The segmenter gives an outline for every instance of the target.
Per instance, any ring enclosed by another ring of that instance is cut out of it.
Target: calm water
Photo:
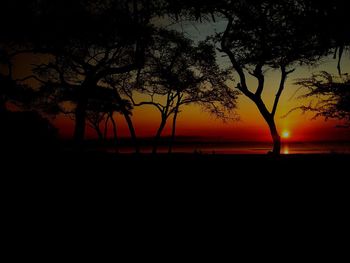
[[[271,143],[234,143],[230,142],[226,143],[188,143],[174,146],[173,152],[180,153],[194,153],[217,154],[265,154],[272,149]],[[281,154],[313,154],[336,153],[343,153],[350,154],[350,142],[315,142],[311,143],[286,143],[282,145]],[[145,146],[141,148],[141,152],[146,153],[151,152],[151,146]],[[169,150],[166,146],[160,146],[158,152],[165,153]],[[132,151],[132,149],[128,147],[124,147],[120,151],[127,153]]]

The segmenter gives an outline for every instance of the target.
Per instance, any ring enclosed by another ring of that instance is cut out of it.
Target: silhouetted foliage
[[[321,48],[327,49],[334,53],[334,58],[338,58],[338,62],[337,67],[339,76],[334,76],[330,73],[324,71],[313,75],[309,78],[299,79],[296,84],[307,89],[308,93],[302,97],[316,98],[318,101],[296,108],[305,111],[310,111],[315,113],[315,117],[323,117],[326,119],[333,118],[343,120],[349,122],[349,110],[350,105],[349,94],[349,80],[348,73],[342,74],[341,60],[347,49],[348,51],[350,44],[350,28],[348,25],[350,5],[349,1],[336,0],[327,2],[308,0],[309,7],[308,14],[309,24],[313,23],[315,30],[320,41]]]
[[[338,58],[338,64],[337,66],[339,75],[341,75],[341,60],[346,51],[349,47],[350,43],[350,29],[348,25],[350,5],[349,1],[338,0],[330,1],[325,1],[310,0],[306,1],[305,0],[307,20],[308,19],[306,26],[311,27],[316,32],[320,42],[320,47],[328,50],[332,50],[334,54],[334,58]]]
[[[316,74],[309,78],[299,79],[296,84],[307,89],[308,93],[302,97],[310,97],[317,98],[317,102],[314,103],[307,106],[303,106],[298,108],[304,111],[310,111],[315,113],[315,117],[323,117],[326,119],[333,118],[343,120],[348,124],[350,120],[350,78],[347,74],[340,77],[334,76],[326,72],[320,72],[322,73]]]
[[[56,150],[57,146],[57,129],[46,119],[36,112],[30,111],[26,111],[22,112],[7,112],[2,115],[0,138],[1,150],[7,152],[5,151],[31,152]]]
[[[0,113],[3,113],[9,110],[8,108],[8,104],[28,110],[35,110],[34,102],[37,96],[36,91],[29,86],[28,85],[17,82],[13,75],[13,67],[11,59],[5,50],[1,50],[0,57]]]
[[[220,69],[216,62],[215,47],[207,43],[202,42],[196,45],[182,34],[175,31],[162,30],[158,30],[158,34],[154,35],[151,48],[146,54],[145,66],[135,77],[135,82],[130,83],[129,87],[125,85],[123,90],[133,102],[134,106],[150,105],[154,107],[159,111],[161,118],[160,125],[155,136],[155,140],[153,152],[157,151],[158,142],[167,123],[169,117],[173,116],[171,144],[175,137],[176,120],[182,106],[195,103],[199,104],[212,113],[224,119],[231,112],[235,109],[238,92],[232,91],[228,88],[227,83],[230,79],[228,72]],[[138,102],[134,98],[133,94],[135,91],[149,96],[150,100]],[[169,150],[171,153],[171,146]]]
[[[111,89],[104,87],[100,87],[95,91],[95,95],[88,101],[87,114],[87,119],[91,127],[95,129],[100,140],[107,140],[107,135],[108,125],[109,121],[112,122],[114,134],[114,139],[117,140],[117,129],[116,122],[114,118],[114,113],[122,113],[123,110],[127,110],[129,115],[131,115],[132,107],[131,103],[127,100],[121,99],[120,101],[115,92]],[[104,123],[104,133],[102,132],[101,127]]]
[[[197,19],[220,19],[228,22],[224,31],[216,34],[213,38],[219,45],[220,51],[226,54],[239,78],[240,82],[236,87],[255,104],[269,126],[272,138],[274,142],[273,153],[278,155],[280,151],[280,137],[275,124],[275,118],[280,98],[285,87],[285,83],[289,74],[293,72],[296,65],[303,64],[311,64],[317,61],[322,56],[328,55],[332,48],[321,41],[320,32],[312,19],[319,10],[312,11],[313,3],[295,0],[277,0],[269,1],[259,0],[229,1],[221,0],[213,2],[205,0],[201,1],[188,1],[181,3],[189,8],[183,12],[189,16],[193,16]],[[272,107],[267,107],[262,99],[262,95],[265,88],[265,74],[268,69],[280,70],[281,78]],[[255,87],[249,87],[247,80],[249,75],[255,78],[259,84]],[[174,3],[175,7],[180,5]]]
[[[217,36],[220,42],[222,52],[226,53],[239,76],[240,82],[237,88],[253,102],[254,102],[269,126],[274,145],[273,154],[279,154],[280,150],[280,137],[275,124],[275,117],[280,97],[285,87],[285,83],[288,76],[295,69],[289,69],[294,67],[298,63],[312,63],[325,51],[315,48],[319,46],[318,39],[313,37],[314,34],[305,28],[305,15],[302,7],[295,1],[244,1],[233,4],[232,8],[221,11],[228,21],[225,32]],[[270,110],[265,104],[261,96],[265,87],[265,70],[269,67],[274,69],[278,69],[281,73],[281,78],[274,102]],[[254,91],[246,84],[247,72],[258,80],[258,85]]]
[[[21,120],[21,113],[8,113],[7,105],[23,111],[35,110],[56,115],[63,113],[73,117],[75,124],[74,138],[78,145],[84,140],[86,124],[92,125],[101,139],[106,137],[108,122],[112,122],[115,140],[117,137],[117,125],[114,118],[116,111],[124,116],[135,145],[135,151],[139,151],[136,133],[131,116],[132,106],[153,105],[161,113],[161,123],[156,135],[154,152],[157,148],[157,143],[169,118],[173,117],[172,142],[175,136],[176,122],[182,105],[195,103],[222,118],[226,118],[226,113],[235,109],[238,92],[242,93],[256,105],[269,127],[274,144],[273,153],[280,154],[280,138],[275,122],[276,111],[288,77],[298,65],[318,63],[323,56],[334,55],[338,60],[338,70],[341,80],[325,72],[297,82],[311,91],[306,96],[316,96],[321,100],[313,107],[304,108],[327,118],[339,118],[348,120],[348,77],[341,74],[341,60],[350,44],[350,30],[348,24],[349,1],[337,0],[325,2],[314,0],[101,0],[3,0],[0,4],[0,66],[0,113],[8,122],[11,115],[17,121]],[[196,44],[180,33],[165,29],[163,22],[170,19],[181,20],[195,20],[203,22],[219,21],[227,23],[225,29]],[[262,98],[266,90],[265,79],[268,70],[279,70],[281,77],[273,104],[269,107]],[[20,79],[14,72],[14,63],[21,63],[22,54],[29,54],[40,57],[38,65],[27,65],[32,74]],[[230,69],[222,69],[217,63],[217,50],[231,61]],[[140,102],[135,99],[134,92],[148,96],[150,100]],[[239,80],[233,90],[233,75]],[[257,84],[253,88],[249,78],[253,78]],[[35,117],[29,116],[31,120],[35,123]]]
[[[129,72],[140,68],[143,63],[143,55],[148,35],[151,30],[150,24],[151,14],[150,3],[146,1],[102,1],[37,1],[33,16],[41,23],[35,27],[41,33],[31,43],[34,52],[39,52],[47,54],[49,62],[37,65],[34,71],[40,78],[39,82],[44,83],[45,89],[50,88],[55,95],[60,95],[59,101],[70,101],[75,106],[75,138],[78,143],[84,138],[88,100],[92,97],[100,82],[107,76]]]

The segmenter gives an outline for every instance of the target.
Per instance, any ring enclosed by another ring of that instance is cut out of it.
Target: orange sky
[[[178,119],[177,128],[177,136],[190,136],[211,137],[241,141],[270,141],[270,135],[267,125],[261,117],[254,104],[242,95],[240,95],[237,112],[240,117],[240,121],[232,121],[225,123],[204,111],[200,107],[192,105],[184,107]],[[297,87],[292,83],[298,78],[311,76],[312,72],[318,72],[322,70],[337,74],[336,67],[336,61],[331,58],[327,58],[317,67],[312,68],[302,67],[298,67],[296,71],[291,74],[286,84],[286,89],[282,95],[276,117],[276,121],[280,131],[287,130],[291,133],[288,140],[295,141],[350,140],[350,129],[343,129],[334,127],[340,122],[334,120],[325,122],[323,119],[312,120],[313,114],[303,114],[299,111],[291,114],[285,118],[280,118],[295,107],[302,105],[307,105],[309,101],[292,97]],[[153,137],[160,122],[159,112],[149,106],[143,106],[133,111],[133,119],[138,137]],[[266,86],[263,97],[270,109],[279,81],[279,76],[278,72],[268,71],[266,78]],[[67,118],[63,118],[59,117],[54,120],[55,125],[60,129],[61,136],[67,138],[71,138],[73,133],[73,122]],[[192,27],[184,27],[195,40],[199,40],[203,39],[214,30],[205,25],[197,25],[197,30]],[[21,59],[21,63],[16,63],[16,71],[23,75],[28,74],[28,65],[39,61],[33,61],[33,58],[26,57]],[[119,136],[130,136],[125,122],[122,116],[116,116],[117,121]],[[350,72],[350,61],[346,53],[342,65],[343,72]],[[87,133],[87,138],[96,138],[95,131],[88,128]],[[219,55],[219,63],[223,65],[229,65],[229,62]],[[255,88],[256,84],[252,79],[248,79],[248,85]],[[168,125],[164,132],[165,136],[170,134],[170,125]],[[218,23],[219,25],[216,29],[222,27],[222,23]]]
[[[270,134],[267,126],[253,103],[242,95],[240,95],[237,112],[240,117],[240,121],[232,121],[224,122],[195,105],[185,106],[179,116],[177,126],[177,135],[182,136],[192,136],[209,137],[241,141],[270,141]],[[313,113],[303,114],[299,111],[294,112],[284,118],[282,118],[288,111],[297,106],[302,105],[307,105],[310,100],[299,99],[297,94],[293,99],[292,96],[297,88],[293,83],[296,78],[307,76],[314,72],[325,69],[336,74],[336,62],[329,58],[321,67],[310,69],[300,68],[290,76],[280,102],[280,106],[276,115],[276,121],[281,133],[284,131],[289,131],[290,135],[289,141],[311,141],[334,140],[350,140],[350,129],[335,128],[341,122],[333,120],[325,121],[321,118],[312,121]],[[133,115],[133,119],[138,137],[153,137],[160,122],[160,113],[150,106],[142,106],[134,110]],[[263,96],[268,105],[271,105],[275,92],[274,90],[278,84],[278,74],[272,72],[267,76],[266,86],[266,90]],[[65,137],[71,137],[73,130],[72,122],[61,119],[55,121],[61,128],[61,134]],[[120,136],[128,136],[129,132],[122,116],[117,116],[118,130]],[[344,71],[349,71],[350,60],[346,60],[343,64]],[[162,135],[166,136],[170,134],[171,125],[171,119],[169,124]],[[87,136],[91,138],[96,136],[94,130],[88,129]]]
[[[242,95],[240,95],[237,112],[240,117],[240,121],[229,121],[225,123],[206,112],[198,106],[194,105],[184,107],[178,119],[177,128],[177,135],[182,136],[191,136],[210,137],[242,141],[270,141],[270,136],[267,124],[266,124],[253,103]],[[297,78],[309,76],[313,72],[317,72],[323,69],[336,74],[336,61],[330,58],[324,61],[320,66],[311,69],[303,67],[298,69],[291,75],[286,84],[286,88],[281,98],[279,107],[276,116],[276,122],[281,133],[286,130],[290,133],[289,141],[303,141],[346,140],[350,140],[350,129],[336,128],[337,124],[341,124],[341,122],[333,120],[326,121],[321,118],[313,120],[313,114],[309,113],[303,114],[299,111],[294,112],[284,118],[281,117],[295,107],[302,105],[308,105],[310,100],[300,99],[297,97],[302,94],[302,91],[292,98],[297,88],[293,83]],[[150,106],[143,106],[134,109],[133,118],[137,134],[139,137],[153,137],[160,122],[160,113]],[[268,72],[266,80],[266,89],[263,95],[267,105],[271,105],[274,98],[275,90],[278,86],[279,76],[278,72]],[[119,125],[119,134],[122,136],[128,136],[128,131],[123,117],[117,116],[117,122]],[[350,72],[350,59],[344,59],[343,66],[344,72]],[[69,137],[72,133],[71,125],[67,125],[64,134]],[[171,125],[168,125],[163,134],[165,136],[170,134]],[[88,137],[94,137],[96,133],[92,130],[88,130]],[[251,79],[248,84],[255,86]]]

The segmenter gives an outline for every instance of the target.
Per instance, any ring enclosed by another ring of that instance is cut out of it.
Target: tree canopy
[[[347,101],[348,78],[342,75],[341,60],[350,44],[350,33],[348,23],[349,2],[338,0],[324,3],[316,0],[144,0],[3,0],[0,5],[0,63],[0,112],[6,111],[6,103],[10,100],[40,108],[33,101],[35,96],[40,97],[40,104],[50,105],[53,111],[66,113],[63,104],[68,102],[73,109],[69,112],[75,119],[75,139],[78,143],[84,140],[87,120],[94,120],[94,127],[105,113],[113,117],[112,111],[118,111],[124,115],[132,137],[136,140],[136,133],[132,124],[130,103],[155,106],[160,110],[163,120],[174,115],[173,127],[181,105],[196,103],[221,116],[235,108],[238,91],[243,94],[257,107],[269,128],[274,145],[273,153],[280,154],[281,141],[275,118],[287,79],[297,66],[304,65],[316,65],[324,57],[331,55],[338,59],[338,72],[342,80],[323,72],[297,83],[310,89],[310,96],[325,94],[332,100],[331,107],[319,107],[320,114],[329,117],[347,118]],[[210,23],[219,19],[226,24],[223,30],[207,36],[205,41],[196,44],[186,35],[169,29],[163,21],[172,19],[176,21],[189,20]],[[15,78],[13,68],[16,57],[24,53],[41,56],[40,64],[28,66],[31,74],[22,79]],[[270,70],[279,71],[280,79],[275,86],[274,101],[268,106],[263,98],[266,87],[266,73]],[[151,97],[151,101],[136,103],[132,95],[135,91]],[[219,55],[227,57],[230,63],[230,68],[225,68],[216,61]],[[167,99],[164,105],[153,100],[155,94]],[[257,85],[249,83],[248,78],[254,78]]]

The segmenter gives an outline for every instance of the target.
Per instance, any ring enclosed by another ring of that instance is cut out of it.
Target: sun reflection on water
[[[288,145],[284,145],[282,149],[282,153],[287,155],[288,153],[289,155],[289,146]]]

